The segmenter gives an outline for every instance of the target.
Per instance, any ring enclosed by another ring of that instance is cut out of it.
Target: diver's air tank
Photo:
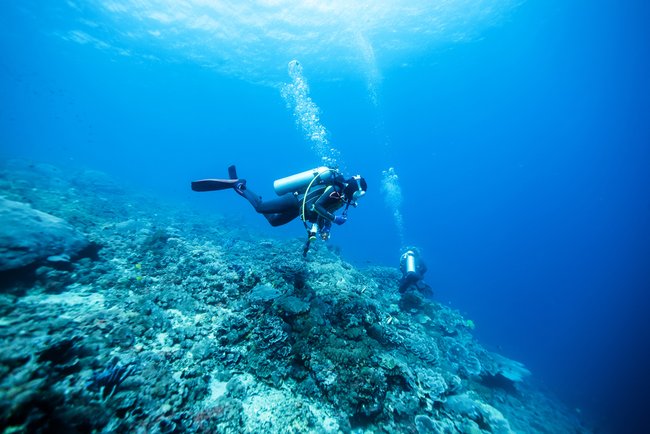
[[[304,193],[310,183],[315,177],[319,176],[319,179],[314,183],[317,184],[326,181],[335,176],[335,171],[325,166],[316,168],[276,180],[273,182],[274,189],[277,195],[283,195],[287,193],[293,192]]]
[[[412,275],[416,273],[415,255],[413,251],[409,250],[403,255],[403,259],[405,262],[405,271],[407,275]]]

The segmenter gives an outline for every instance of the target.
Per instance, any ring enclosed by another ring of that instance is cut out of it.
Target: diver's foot
[[[246,188],[246,180],[238,180],[238,182],[234,185],[233,190],[234,188],[235,192],[241,196],[244,196],[244,191]]]

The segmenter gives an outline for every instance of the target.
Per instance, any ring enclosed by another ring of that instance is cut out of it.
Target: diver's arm
[[[328,186],[324,191],[317,201],[315,202],[314,207],[314,211],[320,216],[330,222],[333,222],[335,218],[335,214],[328,212],[324,205],[329,198],[330,194],[334,191],[334,187]]]

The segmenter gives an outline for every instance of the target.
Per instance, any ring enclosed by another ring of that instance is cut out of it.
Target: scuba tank
[[[292,192],[304,193],[310,184],[315,180],[316,176],[320,178],[316,183],[321,183],[335,177],[337,172],[334,170],[324,166],[319,167],[283,178],[275,180],[273,184],[276,194],[280,196]]]
[[[404,261],[404,265],[405,273],[408,276],[416,274],[417,268],[416,269],[415,258],[415,254],[413,251],[409,250],[401,257]]]

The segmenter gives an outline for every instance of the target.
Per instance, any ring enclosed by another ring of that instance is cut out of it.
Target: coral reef
[[[53,262],[69,262],[71,254],[76,254],[88,246],[88,242],[82,234],[62,219],[47,213],[32,209],[28,204],[4,199],[0,197],[0,272],[28,266],[38,261],[47,259]]]
[[[165,204],[119,186],[97,172],[67,173],[51,166],[12,161],[0,170],[0,185],[6,200],[63,219],[94,246],[93,255],[57,248],[38,258],[34,267],[17,274],[5,268],[0,299],[0,336],[4,348],[0,360],[0,429],[9,432],[294,433],[382,432],[427,433],[531,433],[588,432],[571,412],[533,386],[524,365],[485,350],[472,336],[473,323],[453,310],[420,294],[398,291],[399,270],[375,266],[357,270],[321,243],[306,259],[301,256],[302,240],[277,240],[228,225],[217,217],[196,215],[179,204]],[[68,254],[49,261],[46,256]]]

